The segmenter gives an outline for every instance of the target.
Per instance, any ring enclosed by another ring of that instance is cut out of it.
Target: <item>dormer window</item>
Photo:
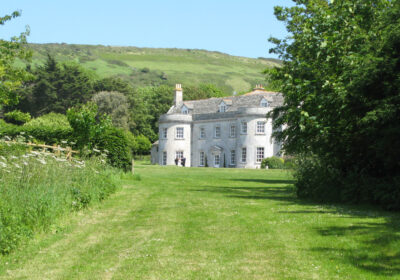
[[[226,112],[227,108],[227,105],[222,101],[219,105],[219,112]]]
[[[181,113],[184,114],[189,114],[189,110],[184,104],[181,109]]]
[[[263,98],[261,101],[260,105],[262,106],[260,107],[269,107],[269,102],[265,99]]]

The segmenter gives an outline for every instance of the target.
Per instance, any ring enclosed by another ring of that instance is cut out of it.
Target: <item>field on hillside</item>
[[[92,70],[100,77],[118,76],[128,80],[135,86],[158,85],[164,83],[172,85],[178,83],[189,85],[197,85],[203,83],[212,83],[224,89],[227,93],[247,91],[256,84],[265,84],[265,77],[261,72],[268,67],[279,65],[279,61],[274,59],[256,59],[232,56],[223,53],[189,49],[174,49],[122,47],[58,44],[30,44],[34,52],[32,66],[43,64],[49,52],[59,61],[76,61],[86,68]]]
[[[362,207],[312,204],[295,198],[290,173],[278,170],[257,170],[165,167],[141,164],[136,167],[136,180],[126,181],[125,187],[102,204],[76,216],[70,221],[58,226],[52,234],[41,236],[15,253],[0,259],[0,279],[322,279],[400,279],[400,214],[386,212]]]

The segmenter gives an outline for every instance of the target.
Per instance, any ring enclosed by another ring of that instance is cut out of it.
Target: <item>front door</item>
[[[220,155],[214,155],[214,166],[215,168],[219,168],[220,166]]]

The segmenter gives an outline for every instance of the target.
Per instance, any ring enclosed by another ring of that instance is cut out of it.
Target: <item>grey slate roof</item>
[[[170,114],[181,113],[181,109],[183,105],[190,109],[190,114],[198,119],[202,119],[200,115],[207,114],[213,114],[218,113],[218,106],[223,100],[227,106],[227,111],[224,113],[219,113],[220,114],[224,114],[224,117],[234,116],[238,109],[242,107],[260,107],[261,100],[264,98],[269,102],[269,106],[273,108],[274,107],[281,106],[283,103],[283,97],[281,93],[271,92],[266,91],[262,90],[255,90],[244,95],[238,96],[234,96],[219,98],[214,98],[199,100],[187,101],[183,101],[183,104],[177,107],[173,106],[167,113]]]

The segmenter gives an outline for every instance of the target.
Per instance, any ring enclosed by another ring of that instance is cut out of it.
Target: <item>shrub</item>
[[[68,122],[66,115],[55,113],[50,113],[34,119],[33,119],[25,124],[21,130],[25,132],[25,135],[30,136],[34,138],[47,144],[58,144],[65,140],[70,140],[72,133],[72,129]]]
[[[17,125],[21,125],[31,120],[31,115],[28,113],[24,113],[18,110],[15,110],[4,114],[4,119],[9,123],[15,124]]]
[[[15,124],[6,123],[4,120],[0,119],[0,137],[2,137],[7,136],[12,138],[15,137],[20,134],[21,130],[22,132],[23,130],[21,126],[13,125]]]
[[[369,203],[380,205],[389,210],[400,210],[400,176],[395,176],[391,178],[377,178],[363,172],[350,167],[346,170],[339,170],[332,165],[312,156],[300,157],[296,166],[294,176],[297,180],[295,184],[297,195],[301,198],[306,198],[321,202]]]
[[[95,145],[95,141],[111,126],[111,120],[105,115],[98,117],[98,109],[96,104],[91,102],[87,102],[89,103],[68,109],[67,114],[67,118],[69,123],[72,128],[72,134],[73,138],[77,141],[77,147],[82,150],[85,146],[91,149]]]
[[[123,170],[127,170],[131,167],[132,154],[129,142],[125,132],[121,129],[110,127],[103,133],[99,135],[95,142],[97,148],[103,151],[107,151],[107,157],[108,163],[115,167],[125,169]]]
[[[273,156],[274,157],[271,157],[263,159],[261,164],[261,168],[264,169],[265,169],[267,165],[269,169],[283,169],[285,168],[284,161],[282,158],[277,157]]]

